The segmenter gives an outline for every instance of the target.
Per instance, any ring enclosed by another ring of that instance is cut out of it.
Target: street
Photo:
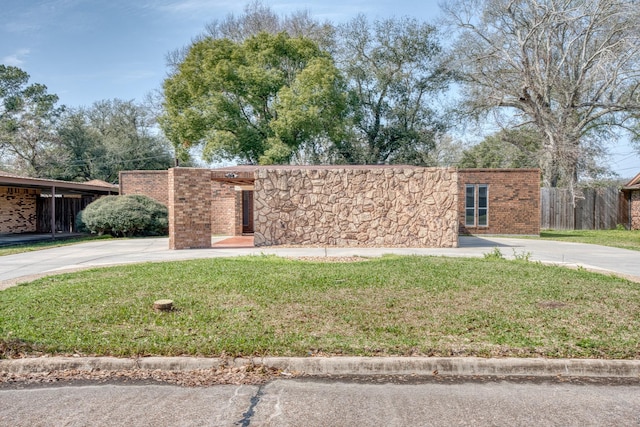
[[[349,426],[357,425],[378,426],[482,426],[486,425],[535,426],[623,426],[640,425],[640,381],[610,382],[606,380],[526,379],[512,380],[479,378],[453,379],[449,378],[395,381],[392,377],[371,377],[366,379],[332,378],[277,379],[261,386],[225,385],[201,388],[188,388],[157,384],[71,384],[60,386],[30,386],[14,389],[0,388],[0,425],[25,426]]]

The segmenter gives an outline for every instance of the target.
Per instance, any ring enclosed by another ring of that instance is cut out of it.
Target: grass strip
[[[354,263],[331,263],[298,261],[268,256],[143,264],[91,270],[45,278],[0,292],[0,358],[39,354],[136,356],[159,355],[227,356],[388,355],[565,357],[634,359],[640,356],[640,285],[618,278],[524,261],[391,256]],[[177,310],[166,313],[152,311],[154,300],[172,298]]]
[[[548,230],[543,230],[540,234],[540,239],[550,240],[554,240],[601,245],[640,251],[640,230]]]

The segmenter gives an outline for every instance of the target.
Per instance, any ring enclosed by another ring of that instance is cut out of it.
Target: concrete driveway
[[[96,267],[136,263],[268,254],[288,257],[307,256],[321,257],[326,256],[352,256],[375,257],[389,254],[463,257],[480,257],[497,247],[506,258],[528,255],[530,260],[569,266],[580,266],[593,270],[618,274],[640,282],[640,252],[594,245],[543,240],[496,237],[461,237],[459,248],[440,248],[283,248],[279,247],[176,250],[168,250],[168,238],[153,238],[92,241],[85,243],[0,257],[0,290],[18,283],[60,272]]]

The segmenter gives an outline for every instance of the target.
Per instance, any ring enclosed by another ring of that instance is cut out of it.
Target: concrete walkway
[[[302,248],[298,247],[220,248],[185,250],[168,250],[168,238],[154,238],[103,240],[0,257],[0,290],[21,282],[56,273],[88,268],[135,263],[270,254],[286,257],[311,256],[315,257],[350,256],[375,257],[386,254],[465,257],[482,257],[497,247],[505,257],[528,256],[530,260],[573,267],[580,266],[592,270],[618,274],[640,282],[640,252],[594,245],[540,240],[535,239],[461,237],[459,248]]]

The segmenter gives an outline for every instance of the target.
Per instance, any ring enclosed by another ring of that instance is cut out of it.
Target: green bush
[[[77,217],[76,226],[78,230],[86,229],[92,233],[100,235],[110,234],[116,237],[129,236],[143,236],[166,235],[168,230],[168,210],[164,205],[146,196],[138,195],[126,195],[124,196],[105,196],[89,204]]]

